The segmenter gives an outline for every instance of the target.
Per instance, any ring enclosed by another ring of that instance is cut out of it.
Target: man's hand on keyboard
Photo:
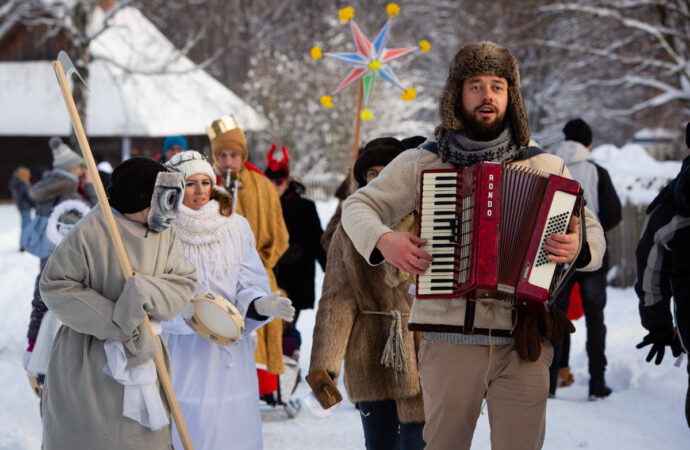
[[[386,260],[404,272],[415,274],[424,274],[429,265],[433,257],[419,247],[426,244],[427,240],[419,237],[409,232],[389,232],[381,236],[377,242],[376,246]]]

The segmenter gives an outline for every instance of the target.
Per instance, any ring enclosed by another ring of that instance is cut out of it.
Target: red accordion
[[[513,299],[520,308],[543,311],[561,279],[564,265],[549,261],[543,245],[545,237],[554,233],[566,234],[572,214],[581,212],[582,195],[579,183],[571,179],[518,166],[504,166],[499,163],[483,162],[464,169],[426,170],[421,173],[420,212],[419,236],[429,241],[422,248],[434,258],[425,274],[417,276],[416,295],[419,299],[461,297],[475,299],[490,298]]]

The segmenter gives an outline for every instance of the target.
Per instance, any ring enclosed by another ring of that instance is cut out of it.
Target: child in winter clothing
[[[42,299],[39,289],[39,282],[42,271],[55,245],[46,234],[46,230],[51,213],[56,206],[64,201],[73,200],[82,201],[92,208],[97,202],[97,197],[89,173],[83,166],[82,157],[65,145],[59,137],[50,138],[49,145],[52,149],[53,163],[52,170],[45,172],[40,181],[31,187],[30,196],[36,203],[36,215],[23,232],[23,245],[27,251],[40,258],[40,271],[36,279],[33,299],[31,316],[27,336],[29,344],[24,359],[25,367],[38,334],[41,322],[47,308]],[[84,197],[79,193],[80,185],[84,191]]]
[[[342,227],[338,227],[330,244],[322,295],[318,307],[313,337],[310,373],[323,368],[336,380],[345,359],[345,384],[349,399],[358,404],[367,448],[404,449],[424,449],[422,434],[424,415],[417,366],[417,356],[421,335],[407,330],[407,324],[413,297],[408,293],[411,277],[388,262],[374,268],[358,253]],[[376,138],[365,146],[354,167],[356,186],[364,186],[376,177],[380,171],[405,148],[396,138]],[[415,214],[409,214],[393,228],[403,231],[415,231]]]
[[[165,342],[158,336],[154,339],[144,325],[145,316],[150,316],[152,330],[160,330],[160,320],[170,320],[183,309],[192,295],[196,280],[195,267],[185,258],[174,228],[162,225],[153,229],[148,221],[161,206],[151,203],[155,191],[170,201],[169,213],[174,213],[176,195],[181,191],[182,179],[178,177],[179,185],[158,190],[159,175],[175,176],[164,165],[147,158],[135,157],[124,162],[114,169],[108,195],[115,222],[134,274],[127,278],[120,268],[116,249],[108,235],[105,217],[99,205],[76,224],[51,255],[41,278],[40,287],[43,298],[53,314],[64,323],[56,336],[48,369],[42,404],[44,450],[88,448],[109,449],[138,448],[172,448],[168,407],[157,377],[153,360],[161,346],[163,356],[167,352]]]
[[[13,200],[19,211],[21,219],[21,228],[22,232],[31,220],[31,209],[35,207],[36,205],[35,201],[29,196],[29,189],[31,186],[31,173],[28,168],[21,166],[15,169],[9,184],[9,188],[11,192]],[[24,251],[24,248],[20,245],[20,251]]]
[[[193,309],[189,309],[162,326],[167,335],[171,360],[173,385],[194,446],[201,449],[239,448],[246,449],[262,449],[261,421],[253,349],[250,334],[276,316],[288,321],[292,320],[294,311],[288,298],[271,298],[269,281],[256,248],[252,232],[246,219],[232,210],[232,197],[225,192],[215,188],[216,180],[212,166],[196,150],[176,154],[167,164],[186,175],[184,199],[174,222],[185,254],[197,269],[199,280],[194,294],[211,292],[222,296],[239,310],[245,322],[245,333],[233,346],[222,346],[209,342],[197,333],[184,321],[193,315]],[[175,448],[182,448],[177,436],[173,432]]]

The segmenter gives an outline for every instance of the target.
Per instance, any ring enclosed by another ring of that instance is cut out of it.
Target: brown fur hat
[[[509,85],[508,94],[508,109],[507,114],[511,122],[516,141],[521,148],[527,146],[530,139],[529,125],[520,90],[519,74],[517,61],[508,49],[487,40],[463,46],[455,56],[449,70],[449,74],[440,101],[439,114],[444,128],[451,131],[458,131],[463,129],[462,121],[455,113],[457,104],[461,99],[463,81],[470,77],[485,74],[495,75],[506,79]]]

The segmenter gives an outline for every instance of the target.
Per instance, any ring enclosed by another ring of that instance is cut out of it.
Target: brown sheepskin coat
[[[319,301],[313,337],[310,371],[323,367],[337,379],[344,358],[345,375],[344,381],[348,396],[352,402],[394,399],[397,403],[399,420],[406,423],[425,421],[417,365],[417,355],[421,334],[408,331],[407,326],[408,317],[413,297],[408,293],[410,277],[388,263],[373,267],[358,253],[342,227],[338,227],[329,246],[322,296]],[[365,310],[382,312],[399,311],[401,315],[402,340],[406,355],[404,372],[386,367],[381,363],[381,356],[387,341],[393,320],[392,316],[365,314]],[[395,227],[398,231],[415,231],[415,216],[410,214]]]

